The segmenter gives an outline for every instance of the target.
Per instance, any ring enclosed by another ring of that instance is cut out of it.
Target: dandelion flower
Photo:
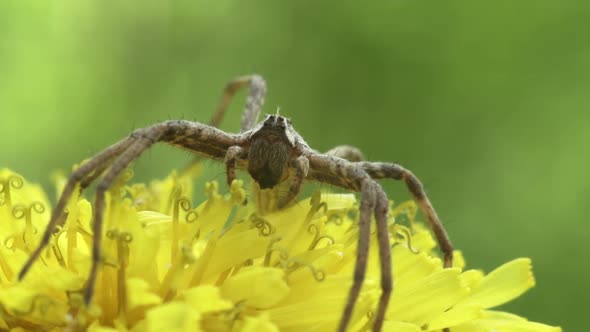
[[[75,197],[68,203],[62,226],[52,237],[50,244],[22,282],[16,281],[16,274],[38,242],[49,217],[49,203],[42,189],[11,170],[0,170],[0,329],[20,331],[245,331],[334,331],[339,321],[352,279],[358,233],[356,224],[357,202],[353,194],[316,193],[283,210],[263,214],[251,203],[241,181],[234,181],[227,193],[221,193],[215,181],[205,185],[206,200],[192,206],[192,178],[173,173],[165,179],[146,184],[126,184],[132,173],[125,174],[108,192],[101,263],[92,305],[84,307],[82,292],[90,265],[92,204],[83,197]],[[427,229],[415,219],[416,207],[412,201],[392,207],[390,219],[390,233],[393,245],[394,290],[386,316],[384,331],[439,331],[450,327],[453,332],[482,331],[562,331],[557,327],[531,322],[521,317],[490,309],[513,299],[535,285],[528,258],[514,259],[486,275],[478,270],[466,270],[459,251],[454,268],[444,269],[436,251],[436,244]],[[369,331],[380,294],[376,239],[372,239],[367,276],[350,323],[351,331]],[[63,176],[54,179],[59,191],[63,185]]]

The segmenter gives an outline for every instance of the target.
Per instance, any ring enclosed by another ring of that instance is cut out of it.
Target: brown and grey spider
[[[236,178],[235,169],[246,169],[261,189],[272,188],[280,184],[288,188],[285,196],[279,198],[278,207],[283,207],[292,202],[300,190],[303,180],[313,180],[340,187],[360,193],[359,236],[353,281],[337,331],[345,331],[349,322],[365,276],[369,248],[371,216],[375,216],[379,246],[381,273],[381,295],[375,316],[373,330],[380,332],[393,286],[390,245],[387,221],[388,211],[388,198],[376,180],[388,178],[403,181],[423,212],[443,252],[445,268],[452,266],[453,248],[445,230],[416,176],[402,166],[392,163],[362,161],[362,154],[355,148],[343,145],[324,154],[313,150],[293,128],[289,119],[279,115],[267,115],[263,122],[257,123],[266,92],[266,84],[263,78],[257,75],[235,78],[225,88],[220,104],[209,125],[181,120],[166,121],[146,128],[136,130],[127,137],[104,150],[83,164],[70,175],[40,243],[18,274],[21,280],[49,242],[51,235],[63,219],[64,208],[78,184],[82,191],[103,174],[96,188],[93,228],[92,264],[83,297],[87,304],[91,301],[101,255],[101,238],[105,205],[105,192],[129,164],[155,143],[163,142],[186,149],[205,157],[225,162],[228,185]],[[226,133],[216,128],[221,121],[231,99],[238,89],[249,87],[249,92],[241,122],[241,132],[237,134]]]

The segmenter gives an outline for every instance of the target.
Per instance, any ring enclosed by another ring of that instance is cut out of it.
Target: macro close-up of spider
[[[129,332],[335,332],[355,331],[406,332],[553,332],[585,330],[586,280],[590,279],[590,266],[575,253],[584,252],[590,229],[587,224],[590,189],[587,173],[590,113],[587,109],[590,80],[585,31],[590,31],[590,4],[549,1],[451,2],[390,1],[353,2],[251,1],[47,1],[7,0],[0,5],[0,331]]]
[[[390,199],[376,180],[389,179],[402,181],[422,212],[443,254],[444,267],[451,267],[453,263],[453,246],[419,179],[409,170],[395,163],[366,161],[359,149],[349,145],[342,145],[323,153],[314,150],[295,129],[290,119],[278,114],[269,114],[259,123],[259,118],[266,94],[266,82],[260,75],[250,75],[237,78],[227,83],[218,108],[208,124],[183,120],[169,120],[134,131],[127,137],[110,146],[81,164],[69,177],[38,245],[31,253],[17,277],[22,280],[48,244],[57,227],[61,226],[67,203],[77,190],[84,190],[96,181],[96,189],[93,213],[92,263],[84,291],[84,299],[87,305],[91,303],[101,257],[103,225],[105,210],[105,194],[122,172],[145,151],[155,144],[161,142],[189,151],[200,157],[225,163],[227,185],[236,180],[236,170],[246,170],[259,190],[280,188],[275,209],[282,209],[293,204],[304,183],[310,181],[334,186],[360,194],[359,217],[358,224],[359,232],[353,280],[339,324],[338,331],[344,332],[348,327],[364,281],[367,267],[372,219],[376,220],[376,228],[381,276],[381,293],[373,319],[373,331],[381,331],[389,300],[394,289],[390,237],[388,225]],[[217,129],[236,91],[247,88],[249,92],[242,116],[240,133],[229,133]]]

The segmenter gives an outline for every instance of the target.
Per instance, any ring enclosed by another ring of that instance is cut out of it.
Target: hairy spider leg
[[[404,182],[408,190],[413,196],[425,217],[431,229],[435,236],[443,254],[444,268],[452,267],[453,261],[453,246],[445,229],[429,199],[419,179],[410,171],[399,165],[394,163],[376,162],[357,162],[372,178],[377,179],[392,178],[390,179],[400,180]]]
[[[51,237],[57,226],[64,222],[66,218],[61,218],[64,211],[65,207],[73,193],[78,183],[82,182],[85,186],[81,186],[81,190],[88,186],[87,179],[95,179],[109,166],[111,161],[122,153],[134,142],[136,138],[131,136],[112,145],[100,153],[77,168],[70,176],[64,188],[55,208],[52,212],[50,220],[44,232],[41,240],[37,247],[31,254],[19,272],[18,279],[22,280],[33,264],[40,255],[42,251],[49,243]]]
[[[334,156],[345,159],[353,162],[362,161],[366,160],[361,150],[353,146],[349,145],[339,145],[326,152],[325,154]]]
[[[394,163],[372,162],[359,162],[362,166],[373,178],[378,179],[389,178],[397,180],[403,180],[408,190],[412,195],[420,208],[437,240],[437,242],[443,254],[444,268],[450,268],[453,264],[453,245],[443,225],[427,195],[421,182],[412,172],[399,165]],[[444,328],[443,332],[450,332],[450,328]]]
[[[373,330],[380,331],[382,327],[390,297],[393,290],[393,275],[388,223],[387,224],[388,208],[389,208],[388,199],[381,187],[378,187],[378,195],[381,196],[377,200],[377,204],[375,208],[375,215],[380,258],[381,280],[381,288],[382,290],[376,314],[374,317],[374,323]],[[350,145],[340,145],[326,152],[325,154],[345,159],[352,162],[356,162],[364,160],[364,156],[360,149]]]
[[[246,87],[250,88],[248,94],[242,115],[241,124],[241,131],[242,133],[253,128],[258,122],[261,109],[264,103],[267,89],[265,80],[260,75],[248,75],[246,76],[238,77],[227,83],[225,87],[217,109],[210,119],[209,125],[216,127],[220,125],[232,99],[237,91]]]
[[[361,166],[372,178],[377,179],[391,178],[397,180],[403,180],[408,190],[412,195],[418,204],[436,238],[439,245],[444,256],[444,267],[451,267],[453,260],[453,246],[445,229],[427,195],[420,180],[410,171],[399,165],[394,163],[376,162],[366,162],[360,150],[354,146],[346,145],[340,145],[325,153],[351,161],[358,162]]]
[[[352,314],[365,278],[369,251],[371,215],[375,215],[378,225],[378,240],[379,244],[382,279],[381,281],[382,293],[375,322],[372,331],[380,331],[390,294],[392,290],[391,251],[387,227],[388,203],[388,198],[381,188],[362,167],[344,159],[315,152],[306,152],[306,156],[309,160],[311,169],[308,178],[361,193],[359,227],[359,237],[357,247],[357,254],[353,276],[353,280],[338,328],[338,332],[344,332],[349,324]]]
[[[92,226],[93,230],[92,251],[92,262],[86,286],[84,292],[84,299],[86,304],[89,304],[92,298],[96,279],[98,271],[98,267],[101,260],[101,253],[102,233],[105,204],[105,193],[116,179],[127,167],[131,162],[140,156],[142,152],[146,150],[158,140],[160,132],[159,130],[154,130],[149,134],[154,134],[153,137],[147,136],[143,136],[139,138],[130,146],[115,160],[106,173],[99,182],[96,189],[94,208],[94,218]]]
[[[410,171],[399,165],[394,163],[372,162],[360,161],[364,159],[362,153],[358,148],[348,145],[342,145],[329,150],[326,154],[331,155],[355,162],[361,166],[372,178],[377,179],[391,178],[397,180],[402,180],[418,204],[438,242],[440,248],[443,253],[444,267],[452,267],[453,261],[453,246],[445,229],[427,195],[420,180]],[[379,308],[386,308],[388,299],[384,297],[385,288],[380,299]],[[379,315],[384,315],[385,311],[378,310],[375,320],[375,324],[382,322],[383,318]],[[379,241],[380,254],[382,252],[381,241]],[[384,275],[382,269],[382,288]],[[383,257],[380,263],[384,263]],[[446,329],[443,331],[447,332],[450,330]],[[377,220],[378,228],[380,223]]]
[[[226,175],[228,187],[232,185],[231,184],[236,178],[236,173],[237,161],[240,159],[246,159],[248,155],[248,151],[240,146],[233,146],[228,149],[224,160],[226,168]]]
[[[381,331],[389,301],[393,290],[393,274],[391,252],[391,248],[389,236],[389,230],[387,218],[389,214],[389,200],[382,188],[377,185],[377,197],[375,211],[375,217],[377,229],[377,238],[380,258],[381,286],[381,294],[376,314],[374,317],[374,322],[373,331]]]
[[[245,105],[242,113],[241,126],[240,132],[243,133],[253,128],[258,122],[261,110],[265,99],[267,88],[265,80],[259,75],[254,74],[235,78],[226,84],[216,110],[209,121],[209,125],[215,127],[219,127],[234,96],[240,90],[247,87],[249,90]],[[230,179],[229,173],[236,167],[227,166],[229,164],[234,165],[235,163],[233,152],[225,162],[228,173],[228,186],[235,177],[235,172],[234,170]],[[201,158],[196,157],[180,172],[184,173],[192,169],[200,162]]]
[[[92,184],[98,177],[102,175],[107,168],[111,165],[114,160],[118,155],[114,156],[109,159],[105,160],[101,165],[98,165],[96,169],[82,180],[81,180],[79,184],[80,186],[80,192],[82,192]],[[121,152],[123,151],[122,149]]]
[[[97,186],[94,208],[93,233],[92,263],[84,294],[85,303],[89,304],[92,298],[96,278],[100,261],[102,231],[105,203],[105,193],[119,175],[125,169],[146,150],[157,142],[165,142],[169,144],[179,146],[208,157],[219,160],[223,159],[229,147],[243,143],[243,135],[237,135],[227,134],[213,127],[198,123],[178,120],[164,122],[145,128],[137,130],[128,137],[106,149],[85,163],[72,173],[64,189],[43,236],[42,241],[31,255],[19,273],[19,281],[23,278],[49,241],[51,236],[57,225],[68,201],[77,185],[82,181],[87,186],[103,172],[107,171]]]
[[[281,198],[278,204],[278,208],[280,209],[285,207],[296,198],[300,191],[304,180],[307,176],[310,168],[309,164],[309,160],[304,156],[300,156],[290,162],[290,166],[294,168],[295,172],[294,176],[289,185],[288,192],[286,196]]]

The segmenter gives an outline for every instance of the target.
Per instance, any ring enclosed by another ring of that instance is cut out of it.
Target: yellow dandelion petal
[[[192,178],[174,174],[150,184],[126,184],[133,172],[127,170],[107,193],[101,259],[93,301],[89,309],[83,306],[82,291],[91,262],[92,232],[92,205],[76,193],[68,203],[62,226],[51,236],[49,245],[23,281],[17,283],[14,278],[40,237],[50,211],[43,191],[12,171],[0,169],[0,237],[4,242],[0,250],[0,329],[36,331],[86,330],[98,332],[123,331],[318,331],[336,330],[352,281],[358,238],[358,205],[355,194],[316,193],[282,210],[275,210],[278,191],[266,190],[248,194],[239,180],[234,181],[225,193],[220,194],[217,182],[208,182],[205,187],[207,199],[198,205],[191,202]],[[460,272],[465,263],[460,251],[455,252],[454,268],[444,270],[430,230],[416,218],[417,205],[413,202],[404,202],[391,210],[390,227],[394,283],[394,289],[383,330],[396,332],[437,331],[450,326],[453,332],[482,331],[553,332],[559,329],[505,313],[483,310],[511,300],[534,285],[529,259],[517,259],[498,268],[487,275],[477,269]],[[371,238],[367,272],[348,327],[352,331],[370,331],[381,291],[378,246],[374,234]],[[247,204],[244,198],[261,194],[269,209],[257,212],[254,200]],[[64,178],[56,177],[57,186],[63,186]]]
[[[88,329],[87,331],[90,332],[115,332],[119,331],[118,329],[114,328],[101,326],[98,324],[92,324]]]
[[[535,281],[532,272],[531,260],[527,258],[519,258],[504,264],[493,271],[483,278],[461,305],[471,305],[476,304],[484,308],[489,308],[497,306],[507,302],[519,296],[535,285]]]
[[[0,220],[3,221],[0,230],[0,238],[4,241],[8,241],[17,246],[26,247],[30,252],[40,237],[39,231],[43,230],[45,222],[49,216],[50,212],[50,206],[48,198],[40,185],[31,183],[27,181],[19,174],[8,169],[0,169]]]
[[[139,306],[144,306],[158,304],[162,302],[162,300],[159,295],[156,294],[149,290],[149,285],[144,279],[136,278],[130,278],[126,280],[127,290],[127,308],[130,310],[135,308]]]
[[[25,329],[20,327],[16,327],[18,328],[14,328],[10,329],[10,332],[25,332],[29,331]]]
[[[137,224],[144,226],[140,228],[133,229],[133,240],[130,244],[130,248],[134,257],[129,267],[129,275],[136,276],[148,280],[151,285],[156,285],[156,281],[165,270],[162,266],[170,264],[170,251],[163,250],[170,247],[170,227],[172,220],[169,216],[157,212],[149,211],[141,211],[137,213]]]
[[[83,277],[70,271],[64,269],[60,267],[55,266],[53,267],[39,267],[41,268],[31,270],[31,277],[27,279],[26,284],[34,284],[39,287],[43,287],[49,289],[61,290],[65,291],[66,290],[81,289],[85,281]]]
[[[353,208],[357,201],[355,195],[351,193],[340,194],[332,193],[322,193],[321,196],[322,201],[326,202],[329,208],[332,212],[338,211],[345,212]]]
[[[249,316],[245,318],[242,324],[235,329],[236,331],[243,332],[280,332],[279,328],[270,320],[268,314],[263,314],[259,316],[255,317]]]
[[[209,199],[197,207],[196,210],[199,216],[199,220],[202,221],[200,225],[202,234],[208,234],[212,232],[220,233],[229,217],[235,204],[232,199],[225,199],[218,193],[218,183],[215,181],[207,182],[205,191]]]
[[[482,270],[467,270],[462,273],[461,276],[462,281],[471,289],[475,289],[481,282],[484,279],[485,275]]]
[[[280,327],[281,331],[332,331],[336,329],[348,294],[348,290],[351,284],[351,279],[349,273],[342,273],[335,275],[328,276],[323,281],[309,284],[294,283],[288,297],[272,308],[268,309],[273,321]],[[379,296],[378,281],[368,277],[365,281],[354,310],[350,327],[352,331],[358,330],[367,323],[369,311],[373,308]]]
[[[437,272],[423,279],[416,283],[411,287],[400,287],[393,293],[387,315],[389,319],[394,320],[412,322],[420,326],[427,324],[433,318],[441,314],[446,310],[451,307],[468,294],[469,290],[464,284],[462,284],[459,277],[460,269],[456,268],[449,268]]]
[[[166,303],[147,311],[146,316],[146,332],[160,332],[164,331],[169,332],[196,332],[201,331],[199,324],[201,314],[197,311],[189,304],[180,302],[169,302],[171,303]]]
[[[339,244],[335,244],[324,248],[308,251],[296,256],[290,258],[283,262],[284,265],[296,265],[300,267],[289,273],[288,279],[291,283],[300,287],[313,287],[318,285],[318,281],[323,281],[328,273],[340,273],[341,263],[343,259],[343,246]],[[345,275],[350,275],[347,270]]]
[[[35,293],[34,290],[29,289],[25,287],[14,287],[8,288],[0,289],[0,303],[5,307],[9,309],[17,310],[23,312],[30,310]]]
[[[264,219],[268,220],[275,229],[276,234],[282,238],[281,242],[283,246],[290,250],[298,251],[305,246],[302,241],[297,241],[295,240],[302,236],[311,238],[312,237],[303,226],[306,220],[306,216],[308,213],[309,200],[300,201],[297,205],[264,216]],[[299,250],[291,248],[294,246],[300,246]]]
[[[416,254],[412,252],[409,248],[402,246],[395,246],[392,251],[393,268],[395,279],[395,283],[397,287],[410,286],[413,284],[421,282],[422,279],[442,269],[441,259],[431,256],[423,252]]]
[[[405,322],[385,321],[383,327],[383,332],[420,332],[421,328],[418,326],[414,324]]]
[[[196,287],[183,291],[183,298],[198,311],[204,314],[226,310],[230,310],[233,306],[232,302],[222,298],[221,293],[218,287],[210,285],[204,285]]]
[[[453,253],[453,267],[456,267],[462,269],[466,266],[466,262],[464,257],[462,251],[458,250],[455,250]]]
[[[451,326],[455,326],[479,318],[483,315],[481,306],[456,306],[444,312],[430,321],[427,326],[427,331],[438,331],[444,328]]]
[[[285,280],[284,272],[282,269],[267,267],[252,266],[241,269],[238,274],[227,279],[221,287],[221,292],[224,297],[236,302],[244,301],[250,306],[257,308],[267,308],[272,306],[282,300],[284,296],[288,293],[290,289]]]
[[[419,223],[414,223],[412,228],[413,230],[412,241],[412,245],[420,252],[425,252],[429,253],[432,250],[437,246],[437,242],[435,240],[432,236],[428,228],[423,225]]]
[[[67,311],[67,306],[61,299],[53,297],[56,294],[43,294],[34,289],[21,285],[0,290],[0,302],[3,308],[7,309],[11,313],[18,317],[26,317],[32,322],[39,324],[55,325],[60,324]]]
[[[49,201],[45,192],[40,185],[28,182],[22,175],[6,168],[4,169],[0,169],[0,193],[2,193],[2,200],[0,206],[4,204],[28,204],[33,200],[38,201],[47,207],[49,207]],[[49,211],[47,208],[41,215],[46,218],[49,214]]]
[[[164,231],[164,230],[169,228],[172,222],[172,217],[169,215],[154,211],[138,211],[138,218],[141,224],[148,230],[152,230],[156,234],[164,236],[171,235]]]
[[[84,278],[77,274],[58,265],[52,265],[48,266],[43,264],[36,264],[31,269],[26,279],[21,283],[29,286],[33,288],[40,288],[46,290],[58,290],[60,291],[81,288],[84,282]],[[7,252],[5,257],[12,271],[17,271],[22,267],[22,263],[27,259],[29,254],[20,250],[16,250],[12,252]]]
[[[247,196],[247,194],[243,187],[243,182],[244,181],[235,179],[236,180],[233,180],[230,186],[230,195],[229,195],[234,204],[241,204],[246,200]]]
[[[240,264],[249,259],[262,256],[265,252],[268,245],[268,238],[260,236],[259,230],[255,229],[251,229],[241,232],[227,232],[224,236],[217,240],[216,246],[211,256],[216,258],[208,263],[204,277],[206,278],[215,275],[235,266]]]
[[[452,332],[492,331],[513,332],[560,332],[563,330],[559,327],[551,326],[534,322],[527,321],[526,319],[519,316],[507,313],[494,311],[484,311],[482,318],[469,322],[465,324],[453,327]]]
[[[178,176],[174,170],[169,176],[162,180],[152,180],[147,191],[136,187],[136,190],[139,189],[135,200],[135,204],[145,205],[145,208],[149,210],[167,214],[171,213],[173,203],[173,199],[183,195],[188,197],[192,197],[192,178],[188,176]]]

